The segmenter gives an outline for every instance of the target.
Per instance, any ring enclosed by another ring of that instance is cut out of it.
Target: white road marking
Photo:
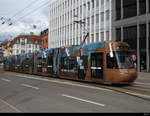
[[[103,104],[91,101],[79,98],[68,95],[62,94],[63,97],[65,97],[77,100],[85,102],[96,105],[104,107],[106,105],[104,104]]]
[[[7,82],[11,82],[11,80],[6,79],[2,78],[1,80]]]
[[[0,101],[7,105],[14,110],[19,113],[21,113],[21,111],[15,107],[11,105],[5,101],[1,99],[0,100]]]
[[[39,89],[40,88],[36,87],[26,84],[21,84],[22,86],[34,89],[39,90]]]
[[[61,84],[70,85],[81,87],[87,88],[100,90],[107,91],[113,91],[108,89],[98,87],[86,86],[87,85],[76,84],[69,82],[64,82],[56,80],[43,79],[41,78],[35,77],[31,77],[23,75],[15,75],[17,76],[30,79],[39,80],[49,82],[57,83]]]

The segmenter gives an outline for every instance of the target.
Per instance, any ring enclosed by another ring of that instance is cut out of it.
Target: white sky
[[[28,34],[31,32],[33,32],[37,34],[40,34],[40,31],[45,29],[48,27],[49,9],[49,4],[53,1],[51,0],[0,0],[0,20],[2,16],[5,20],[9,20],[7,19],[11,18],[11,20],[10,22],[6,21],[8,23],[2,24],[3,21],[1,19],[0,22],[0,41],[4,40],[5,39],[14,39],[12,38],[22,33],[24,33]],[[13,24],[12,26],[8,26],[8,25],[11,21]],[[37,27],[37,29],[33,29],[33,25],[36,25]]]

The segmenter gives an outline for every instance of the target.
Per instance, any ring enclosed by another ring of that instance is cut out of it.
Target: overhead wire
[[[14,18],[15,17],[19,14],[26,10],[28,8],[32,6],[32,3],[39,1],[40,0],[35,0],[30,3],[24,8],[13,15],[10,19]]]
[[[9,27],[10,26],[13,24],[11,20],[23,12],[28,8],[32,6],[35,1],[35,5],[37,2],[38,1],[40,0],[35,0],[33,1],[27,5],[27,6],[14,14],[11,18],[7,19],[4,20],[4,17],[1,17],[2,25],[8,23]],[[3,30],[5,28],[0,29]],[[3,18],[3,22],[2,20]],[[11,22],[10,23],[10,21],[11,21]]]
[[[33,13],[39,10],[39,9],[44,8],[44,5],[45,7],[50,5],[49,4],[48,5],[45,4],[50,3],[50,1],[46,2],[46,3],[44,2],[45,3],[34,9],[32,11],[19,18],[15,22],[19,21],[27,16],[29,16],[31,13]],[[13,15],[13,18],[16,17],[19,14],[24,11],[25,9],[28,8],[29,6],[25,7],[25,8],[18,12],[15,15]],[[32,3],[35,1],[31,2]],[[45,1],[45,0],[42,0]],[[46,6],[45,5],[46,5]]]
[[[24,9],[22,9],[22,11],[25,11],[25,9],[27,9],[27,8],[37,4],[37,3],[39,4],[45,1],[45,0],[40,0],[40,1],[39,0],[35,0],[29,4],[27,7],[25,7]],[[18,13],[16,13],[16,16],[14,16],[15,17],[17,16],[18,17],[17,15],[19,15],[19,14],[21,15],[26,13],[21,13],[21,10],[20,13],[18,12]],[[29,10],[31,10],[30,8]],[[35,1],[36,1],[36,2]],[[38,1],[39,1],[39,2]],[[35,3],[34,2],[35,2]],[[34,4],[33,3],[34,3]]]
[[[19,21],[27,16],[29,16],[31,14],[35,12],[36,12],[42,8],[49,6],[50,4],[48,4],[51,0],[48,0],[48,1],[41,5],[42,5],[32,10],[31,12],[28,13],[17,19],[17,21]],[[47,4],[48,4],[48,5]]]
[[[44,4],[43,4],[29,12],[23,16],[17,19],[16,21],[20,21],[26,17],[36,12],[42,8],[44,8],[50,5],[51,4],[47,4],[50,3],[50,0],[46,1],[48,2],[44,2]],[[33,24],[33,26],[34,26],[34,25]]]

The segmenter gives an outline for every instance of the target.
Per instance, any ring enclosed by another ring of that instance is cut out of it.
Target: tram
[[[79,45],[68,47],[67,47],[52,49],[44,51],[39,51],[35,53],[29,54],[19,55],[20,57],[11,56],[5,60],[4,66],[7,71],[14,71],[11,64],[15,64],[12,66],[16,67],[16,65],[21,68],[20,72],[25,73],[48,76],[52,76],[60,78],[64,78],[68,79],[84,81],[100,83],[107,84],[126,84],[133,83],[137,78],[137,74],[136,69],[134,65],[132,57],[133,53],[130,49],[130,47],[127,43],[123,42],[109,41],[105,41],[105,42],[86,45]],[[16,58],[20,58],[21,60],[20,67],[18,63],[13,63],[18,59]],[[14,70],[18,72],[20,71],[18,70]]]

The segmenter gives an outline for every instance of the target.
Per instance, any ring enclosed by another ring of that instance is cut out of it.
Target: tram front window
[[[118,68],[118,66],[117,62],[116,57],[110,57],[110,54],[108,52],[107,57],[107,68],[111,69],[114,68]]]
[[[115,52],[115,54],[118,66],[119,69],[125,69],[134,68],[134,66],[132,58],[132,52],[129,52],[121,51],[119,52]]]

